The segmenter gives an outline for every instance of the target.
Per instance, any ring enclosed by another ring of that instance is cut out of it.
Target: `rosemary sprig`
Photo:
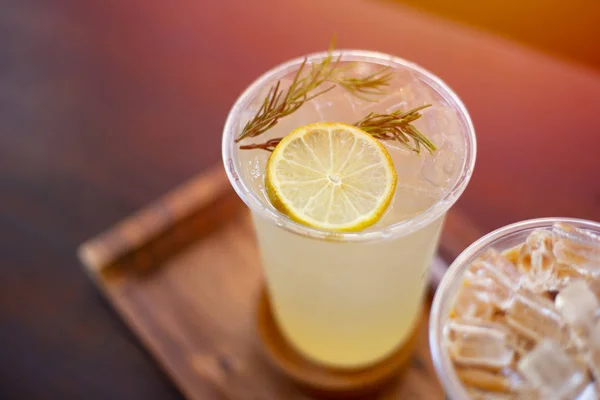
[[[411,150],[420,155],[421,145],[427,149],[431,154],[436,150],[436,146],[411,123],[423,116],[419,111],[431,106],[431,104],[427,104],[405,112],[401,110],[397,110],[387,114],[376,113],[372,112],[361,120],[353,124],[379,140],[396,140]]]
[[[367,101],[375,101],[374,96],[378,96],[386,93],[385,89],[394,77],[388,66],[365,77],[359,78],[344,76],[343,72],[352,66],[341,68],[339,66],[341,55],[335,58],[333,57],[334,41],[332,41],[328,55],[319,63],[311,65],[307,74],[302,76],[307,64],[307,57],[303,61],[295,75],[289,88],[285,91],[281,89],[281,80],[269,89],[268,93],[256,114],[244,127],[241,133],[234,141],[238,142],[248,137],[256,137],[276,125],[280,119],[294,112],[307,102],[339,85],[355,96]],[[325,83],[331,83],[328,87],[315,93],[314,91]]]
[[[422,146],[432,153],[436,150],[436,146],[411,123],[423,116],[419,111],[431,106],[431,104],[420,106],[408,111],[397,110],[387,114],[371,113],[361,120],[353,124],[355,126],[363,130],[379,140],[396,140],[411,150],[419,154]],[[268,151],[272,151],[283,138],[273,138],[266,142],[240,146],[240,149],[262,149]]]
[[[279,143],[283,138],[274,138],[262,143],[257,143],[246,145],[242,145],[241,144],[240,149],[245,150],[258,149],[262,149],[267,151],[272,152],[274,149]]]
[[[334,76],[331,80],[344,88],[356,97],[366,101],[378,101],[374,96],[379,96],[388,93],[385,89],[389,85],[391,80],[393,77],[393,73],[390,66],[381,69],[365,77],[358,78],[354,77],[347,77],[340,73]]]
[[[301,77],[307,63],[307,59],[305,58],[295,75],[290,86],[284,94],[280,87],[281,82],[279,81],[270,89],[261,106],[253,118],[244,127],[241,134],[234,140],[238,142],[247,137],[254,137],[263,133],[277,124],[280,119],[294,112],[308,101],[334,88],[335,83],[325,89],[311,94],[312,91],[331,79],[332,75],[340,61],[340,55],[334,60],[331,49],[328,56],[319,63],[311,65],[310,70],[306,76]]]

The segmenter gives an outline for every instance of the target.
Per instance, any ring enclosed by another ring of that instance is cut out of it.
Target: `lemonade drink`
[[[436,251],[445,212],[459,197],[469,180],[475,160],[475,144],[472,124],[462,103],[441,81],[422,69],[392,56],[364,51],[344,51],[342,59],[346,73],[359,77],[370,74],[384,66],[390,66],[394,74],[385,95],[378,96],[375,102],[357,98],[338,86],[308,102],[260,136],[260,141],[285,136],[298,127],[320,121],[354,123],[372,112],[389,112],[399,109],[408,110],[424,104],[433,104],[415,123],[439,148],[433,155],[423,150],[420,155],[395,142],[382,142],[390,155],[397,177],[394,197],[379,221],[359,232],[341,233],[312,228],[294,221],[273,207],[265,189],[265,172],[270,153],[262,150],[240,150],[234,139],[260,106],[269,88],[279,79],[283,88],[288,85],[303,59],[294,60],[271,70],[249,87],[235,104],[228,118],[223,139],[224,162],[234,188],[251,209],[273,312],[279,327],[290,343],[309,360],[332,367],[347,368],[364,367],[386,358],[407,340],[419,319],[430,264]],[[308,56],[309,63],[321,61],[327,53]],[[348,158],[353,159],[359,155],[348,150]],[[258,138],[250,138],[247,142],[256,142]]]

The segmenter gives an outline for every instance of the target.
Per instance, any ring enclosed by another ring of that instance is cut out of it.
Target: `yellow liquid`
[[[344,243],[314,239],[289,232],[261,216],[253,215],[268,290],[276,321],[284,335],[293,346],[308,359],[329,366],[345,368],[363,367],[377,362],[390,355],[408,339],[418,321],[428,277],[428,270],[436,250],[443,216],[405,236],[369,243]],[[390,93],[377,103],[361,101],[349,95],[341,88],[335,88],[308,103],[253,141],[257,142],[284,136],[297,127],[316,121],[337,121],[351,123],[361,119],[370,112],[383,112],[400,108],[407,110],[423,104],[433,104],[415,124],[439,147],[434,157],[424,150],[419,156],[395,142],[384,142],[393,160],[398,179],[395,197],[384,217],[369,230],[383,229],[421,214],[440,201],[448,187],[458,178],[464,158],[464,140],[456,112],[441,104],[439,96],[423,84],[415,81],[411,74],[399,72],[389,89]],[[264,201],[269,204],[264,188],[264,172],[269,153],[261,150],[239,152],[240,175]],[[240,130],[261,104],[267,89],[258,97],[254,108],[250,107],[240,122]]]
[[[266,279],[276,321],[284,335],[293,346],[308,359],[329,366],[341,368],[359,368],[375,363],[389,356],[408,339],[419,319],[423,295],[427,284],[428,270],[436,248],[442,222],[441,218],[416,232],[400,238],[372,243],[342,243],[312,239],[286,231],[255,214],[254,219]]]

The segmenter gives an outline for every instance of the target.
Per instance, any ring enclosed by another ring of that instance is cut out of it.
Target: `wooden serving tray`
[[[114,307],[187,398],[200,400],[223,399],[288,399],[293,400],[311,398],[269,363],[255,329],[255,310],[262,283],[261,269],[249,213],[231,188],[223,170],[219,167],[201,175],[103,233],[80,246],[79,256],[88,273]],[[404,379],[397,381],[372,399],[441,399],[443,395],[432,366],[427,341],[428,312],[425,312],[418,333],[417,348]],[[449,213],[440,253],[452,258],[478,235],[478,231],[457,213]]]

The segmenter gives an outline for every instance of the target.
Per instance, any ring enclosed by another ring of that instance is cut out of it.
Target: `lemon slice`
[[[278,144],[269,158],[266,170],[266,183],[267,193],[273,205],[292,219],[303,224],[319,229],[342,232],[360,231],[378,221],[392,200],[396,184],[396,173],[391,159],[387,151],[379,141],[357,127],[341,123],[314,123],[295,129]]]

